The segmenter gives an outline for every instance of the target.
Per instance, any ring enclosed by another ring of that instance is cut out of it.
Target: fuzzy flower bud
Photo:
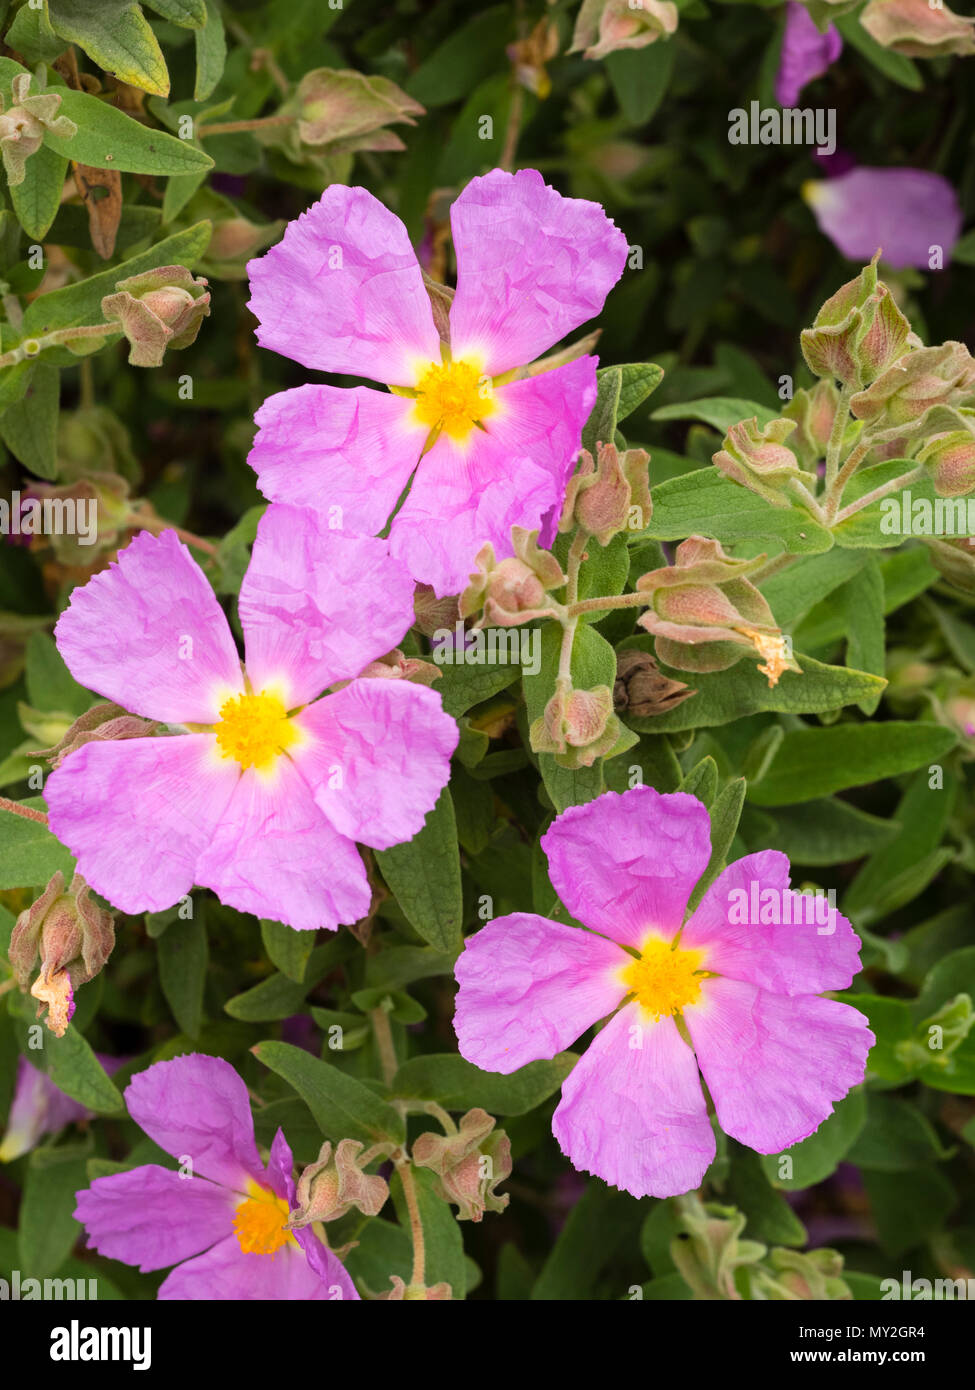
[[[56,93],[29,94],[32,79],[30,73],[15,74],[11,84],[13,104],[9,110],[4,110],[2,96],[0,103],[0,151],[9,185],[16,186],[23,183],[26,173],[26,160],[40,148],[47,131],[62,139],[69,139],[77,133],[77,125],[67,117],[56,115],[63,98]]]
[[[444,1136],[432,1132],[424,1133],[417,1138],[411,1151],[416,1166],[430,1169],[436,1176],[435,1190],[439,1196],[458,1207],[458,1219],[480,1222],[485,1211],[501,1212],[509,1203],[509,1195],[497,1195],[494,1188],[512,1172],[510,1142],[505,1133],[494,1129],[496,1121],[482,1109],[472,1109],[460,1119],[458,1132]]]
[[[870,0],[860,16],[861,27],[881,46],[911,58],[930,58],[945,55],[969,56],[975,53],[975,19],[955,14],[942,0],[936,5],[927,0]]]
[[[76,874],[66,892],[62,873],[57,871],[39,899],[19,916],[11,935],[9,958],[18,985],[25,992],[36,961],[40,956],[40,971],[29,992],[39,1001],[38,1016],[47,1005],[47,1026],[59,1037],[64,1035],[74,1010],[74,990],[100,972],[112,951],[115,939],[113,917],[91,900],[89,886]]]
[[[459,607],[456,595],[438,599],[431,585],[417,583],[414,595],[414,614],[416,626],[425,636],[430,637],[442,629],[454,627],[459,618]]]
[[[877,278],[876,265],[880,254],[879,250],[858,277],[842,286],[821,306],[812,328],[803,330],[800,336],[802,351],[810,370],[817,376],[831,381],[837,379],[846,386],[858,388],[870,383],[920,341],[911,331],[909,323],[896,304],[887,286]]]
[[[291,1212],[289,1223],[291,1229],[301,1228],[315,1221],[327,1222],[342,1217],[354,1207],[367,1216],[376,1216],[389,1196],[388,1185],[381,1176],[364,1174],[359,1166],[362,1142],[346,1138],[340,1141],[334,1151],[330,1141],[323,1142],[317,1161],[303,1170],[298,1182],[296,1194],[297,1208]]]
[[[971,493],[975,487],[975,432],[971,429],[962,429],[939,434],[928,440],[916,455],[918,461],[928,468],[936,493],[943,497],[960,497]]]
[[[788,484],[793,480],[803,483],[806,488],[815,488],[815,476],[802,472],[795,454],[782,442],[797,429],[794,421],[782,418],[774,419],[760,430],[756,416],[731,427],[724,439],[722,449],[713,455],[713,462],[719,470],[734,481],[763,497],[773,505],[783,507],[791,504],[787,494]]]
[[[637,649],[625,649],[617,655],[617,675],[614,687],[614,707],[617,713],[626,713],[636,717],[649,717],[669,712],[697,692],[682,683],[665,676],[650,653]]]
[[[559,526],[560,532],[568,532],[578,527],[605,546],[614,535],[626,529],[642,529],[649,523],[652,513],[648,474],[649,453],[641,449],[626,450],[621,457],[614,443],[598,443],[596,462],[588,451],[582,450],[578,467],[567,488]],[[636,520],[636,526],[630,527],[631,518]]]
[[[796,422],[796,431],[790,438],[790,447],[795,453],[804,469],[813,470],[816,464],[825,458],[833,426],[839,395],[832,380],[820,379],[811,390],[800,388],[783,408],[782,416]]]
[[[540,550],[537,543],[538,532],[516,526],[512,528],[512,543],[516,555],[497,562],[492,543],[486,543],[474,559],[478,567],[460,598],[459,613],[462,619],[480,611],[484,612],[478,626],[515,626],[550,613],[551,607],[547,600],[548,591],[562,586],[566,581],[557,560],[550,552]]]
[[[975,537],[959,537],[955,538],[934,539],[927,541],[929,557],[934,565],[946,580],[961,592],[975,597]]]
[[[639,0],[639,4],[627,0],[584,0],[576,21],[570,53],[583,51],[586,59],[600,59],[615,51],[647,47],[661,37],[668,37],[676,31],[678,24],[678,9],[670,0]]]
[[[853,1299],[853,1293],[842,1277],[844,1261],[842,1254],[826,1247],[804,1252],[800,1252],[777,1246],[769,1254],[768,1265],[757,1266],[752,1276],[753,1287],[760,1289],[762,1297],[777,1301],[848,1301]]]
[[[535,751],[553,753],[560,765],[569,768],[588,767],[611,750],[619,740],[621,727],[613,711],[613,693],[607,685],[584,691],[576,690],[569,685],[560,683],[545,709],[543,716],[533,722],[530,731],[531,746]]]
[[[183,349],[195,341],[204,317],[209,315],[210,294],[205,290],[206,280],[195,277],[184,266],[165,266],[117,282],[116,292],[103,298],[100,306],[106,321],[119,323],[130,345],[129,364],[148,367],[161,365],[166,348]]]
[[[269,127],[258,134],[262,143],[280,146],[288,159],[297,164],[321,165],[324,159],[361,151],[397,151],[405,148],[399,136],[384,127],[399,123],[415,125],[414,117],[425,114],[425,108],[385,77],[320,67],[305,74],[294,93],[282,106],[279,114],[296,118],[291,124]]]
[[[959,342],[950,341],[938,346],[920,348],[905,355],[866,389],[851,396],[851,410],[856,417],[867,422],[872,434],[916,424],[930,410],[937,406],[947,407],[961,405],[975,400],[975,362],[965,345]]]
[[[727,669],[741,659],[750,647],[765,659],[758,667],[773,688],[785,670],[800,671],[792,657],[789,640],[783,636],[764,597],[746,577],[763,564],[764,555],[745,561],[726,556],[719,542],[692,536],[677,548],[675,564],[647,573],[637,581],[636,590],[650,596],[651,603],[637,623],[655,636],[656,657],[665,664],[683,670],[710,672]]]
[[[93,741],[118,740],[149,736],[157,730],[158,724],[129,714],[120,706],[110,702],[98,702],[73,722],[58,743],[51,747],[35,751],[32,756],[45,757],[55,769],[71,754],[83,745]]]

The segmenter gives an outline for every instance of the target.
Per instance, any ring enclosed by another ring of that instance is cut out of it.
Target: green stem
[[[827,449],[825,482],[827,495],[832,492],[838,471],[841,447],[849,416],[850,402],[853,392],[853,387],[844,387],[840,394]]]
[[[47,348],[69,343],[77,339],[95,337],[105,338],[121,335],[121,328],[107,323],[98,325],[83,325],[57,330],[37,338],[27,338],[15,347],[0,356],[0,368],[16,365],[22,361],[37,357]]]
[[[855,502],[842,509],[836,517],[836,524],[840,524],[878,500],[918,480],[924,476],[924,469],[921,465],[895,479],[874,489]]]
[[[827,519],[831,522],[835,519],[846,485],[859,465],[870,451],[872,444],[860,442],[854,447],[838,472],[831,491],[826,497],[825,508]]]
[[[388,1012],[380,1007],[368,1011],[375,1039],[385,1084],[391,1087],[398,1069],[398,1065]]]
[[[755,585],[759,585],[764,581],[789,567],[802,557],[796,554],[787,551],[783,551],[768,562],[750,576],[750,582]]]
[[[410,1281],[411,1285],[425,1285],[425,1240],[414,1176],[409,1158],[401,1151],[400,1157],[395,1160],[400,1177],[408,1213],[413,1252],[413,1263]]]
[[[617,596],[605,597],[596,597],[571,603],[567,608],[567,616],[570,621],[585,613],[597,611],[606,611],[631,607],[649,605],[652,601],[650,596],[634,592]]]
[[[196,136],[200,140],[213,136],[249,132],[266,128],[293,124],[298,118],[292,115],[279,115],[227,122],[220,122],[197,127]]]
[[[142,515],[138,510],[132,510],[126,519],[126,524],[135,525],[156,535],[168,530],[173,531],[181,541],[214,557],[218,556],[218,546],[162,518]]]

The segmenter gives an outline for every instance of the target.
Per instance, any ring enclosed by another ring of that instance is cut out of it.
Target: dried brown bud
[[[636,649],[625,649],[617,655],[617,676],[614,688],[614,707],[617,713],[628,712],[631,716],[648,717],[669,712],[697,692],[685,684],[665,676],[650,653]]]

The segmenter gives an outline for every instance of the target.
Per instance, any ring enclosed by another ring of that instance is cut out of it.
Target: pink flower
[[[825,73],[842,51],[842,39],[832,22],[828,24],[825,33],[821,33],[808,11],[798,0],[789,0],[786,9],[786,18],[778,71],[775,84],[776,99],[782,108],[792,108],[796,106],[803,87]]]
[[[947,264],[961,231],[963,217],[955,190],[949,182],[937,173],[911,168],[881,168],[857,166],[837,177],[805,183],[802,192],[823,232],[847,259],[858,262],[868,261],[880,247],[883,261],[894,269],[909,267],[932,269],[932,249],[941,250],[943,264]]]
[[[403,223],[364,188],[332,184],[317,203],[288,226],[282,242],[248,265],[260,344],[318,370],[362,376],[391,385],[391,392],[308,384],[267,399],[255,418],[260,428],[249,460],[268,499],[329,511],[348,530],[371,535],[381,531],[412,476],[412,489],[391,525],[391,551],[440,596],[462,590],[479,548],[490,541],[501,558],[511,555],[510,527],[543,528],[542,545],[548,545],[596,391],[596,359],[588,356],[519,380],[519,369],[597,313],[624,268],[627,241],[596,203],[560,196],[532,169],[512,174],[496,170],[471,181],[452,206],[451,219],[459,282],[449,313],[449,347],[442,343],[421,271]]]
[[[859,965],[859,941],[847,921],[832,909],[832,934],[821,934],[818,925],[775,925],[769,890],[782,920],[798,917],[797,903],[810,903],[788,889],[788,860],[775,850],[749,855],[724,869],[685,923],[688,900],[710,857],[709,817],[703,805],[688,794],[663,795],[639,786],[623,795],[611,792],[561,814],[542,838],[552,882],[568,913],[591,929],[587,932],[529,913],[496,918],[468,941],[455,969],[460,983],[454,1024],[463,1057],[483,1069],[509,1074],[533,1060],[553,1057],[600,1019],[612,1015],[565,1081],[552,1130],[571,1164],[639,1197],[676,1195],[698,1187],[716,1152],[715,1140],[698,1074],[700,1067],[723,1131],[762,1153],[778,1153],[814,1132],[863,1074],[872,1037],[860,1012],[818,994],[848,986]]]
[[[247,658],[244,675],[227,620],[201,570],[172,532],[138,535],[112,566],[75,591],[55,630],[60,653],[78,682],[140,715],[177,728],[177,735],[87,743],[65,759],[45,784],[51,829],[71,850],[86,881],[123,912],[161,911],[177,902],[196,884],[211,888],[227,905],[305,930],[356,922],[368,912],[371,892],[354,840],[381,849],[413,837],[447,781],[457,730],[434,691],[410,682],[354,679],[365,665],[394,646],[411,624],[413,583],[382,541],[332,534],[315,512],[272,506],[262,519],[238,604]],[[350,683],[319,700],[320,691],[341,680]]]
[[[266,1168],[257,1151],[247,1088],[232,1066],[222,1058],[193,1054],[154,1064],[134,1077],[124,1093],[130,1116],[154,1142],[180,1162],[179,1171],[151,1163],[98,1179],[78,1193],[75,1217],[86,1229],[90,1249],[149,1272],[175,1265],[158,1290],[159,1300],[317,1300],[359,1299],[353,1283],[336,1256],[308,1229],[287,1230],[289,1212],[296,1204],[292,1152],[280,1128],[275,1135]]]
[[[18,1060],[14,1092],[9,1111],[6,1131],[0,1144],[0,1162],[10,1162],[31,1150],[45,1135],[57,1132],[67,1125],[92,1118],[94,1113],[64,1093],[47,1076],[21,1056]],[[109,1076],[122,1065],[122,1060],[96,1054]]]

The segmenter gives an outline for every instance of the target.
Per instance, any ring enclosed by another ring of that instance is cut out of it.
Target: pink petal
[[[560,484],[550,473],[526,456],[512,456],[492,435],[476,429],[463,445],[443,434],[421,462],[406,500],[393,521],[390,536],[391,551],[408,569],[414,579],[432,585],[438,597],[462,592],[475,565],[475,556],[484,543],[491,540],[499,557],[512,554],[510,532],[515,524],[531,529],[539,527],[544,516],[561,500]]]
[[[0,1163],[8,1163],[30,1151],[46,1133],[55,1133],[69,1123],[90,1117],[91,1112],[65,1094],[42,1072],[28,1062],[23,1055],[17,1061],[15,1086],[7,1118],[7,1123],[0,1147]]]
[[[595,202],[564,197],[545,183],[541,174],[528,168],[513,174],[496,169],[468,184],[451,208],[451,226],[458,268],[457,292],[450,310],[451,347],[454,359],[475,358],[492,377],[532,361],[563,337],[599,313],[610,290],[623,273],[627,252],[627,240]]]
[[[222,902],[239,910],[285,923],[296,929],[334,928],[360,920],[368,912],[371,895],[364,866],[352,842],[337,832],[315,805],[311,793],[291,760],[280,756],[268,774],[245,771],[218,828],[197,867],[197,882],[214,890]]]
[[[717,1150],[692,1050],[682,1041],[672,1017],[649,1023],[635,1002],[619,1012],[599,1034],[563,1084],[561,1101],[553,1118],[553,1133],[574,1168],[591,1173],[638,1198],[649,1195],[661,1198],[681,1194],[698,1187]]]
[[[207,734],[86,743],[49,775],[45,788],[51,832],[76,855],[78,871],[95,890],[123,912],[163,911],[188,893],[195,883],[198,857],[211,838],[241,775],[238,763],[219,757],[214,736]]]
[[[212,723],[224,699],[242,689],[239,657],[224,614],[201,569],[172,531],[156,537],[142,531],[109,566],[72,592],[70,603],[59,619],[55,631],[57,646],[76,681],[139,715],[168,723]]]
[[[812,182],[802,190],[821,229],[848,260],[867,262],[878,248],[882,248],[882,261],[896,269],[912,267],[930,269],[930,247],[941,247],[946,265],[961,231],[963,217],[955,189],[942,175],[922,169],[857,167],[837,177]]]
[[[842,40],[833,23],[828,24],[825,34],[821,33],[808,11],[798,0],[790,0],[786,7],[786,19],[775,89],[776,101],[784,108],[792,108],[797,104],[802,87],[825,73],[842,51]]]
[[[762,1153],[780,1153],[814,1132],[848,1091],[864,1079],[867,1054],[875,1039],[864,1016],[848,1005],[810,995],[788,998],[740,981],[718,978],[706,980],[700,1004],[686,1006],[683,1013],[723,1131]]]
[[[192,1052],[167,1061],[155,1062],[147,1069],[134,1075],[124,1094],[130,1117],[155,1143],[178,1160],[190,1159],[194,1176],[207,1178],[239,1193],[246,1193],[249,1179],[263,1183],[265,1170],[257,1151],[247,1086],[232,1066],[222,1058]]]
[[[343,1286],[338,1283],[331,1289],[315,1271],[300,1248],[285,1246],[270,1256],[243,1252],[235,1235],[231,1235],[205,1253],[180,1265],[163,1281],[157,1296],[159,1300],[214,1301],[324,1301],[345,1296]]]
[[[413,623],[413,583],[401,564],[390,557],[386,541],[345,535],[329,529],[324,515],[312,511],[272,504],[260,522],[250,564],[240,590],[239,612],[245,640],[247,674],[255,690],[281,686],[289,709],[315,698],[327,685],[356,676],[366,664],[391,650]]]
[[[179,1173],[156,1165],[149,1165],[94,1180],[89,1188],[78,1191],[74,1218],[84,1226],[88,1235],[88,1247],[109,1258],[139,1267],[143,1272],[165,1268],[196,1255],[226,1237],[233,1228],[233,1213],[240,1196],[197,1177],[181,1177]]]
[[[784,854],[769,850],[747,856],[727,867],[708,890],[682,932],[681,947],[707,947],[707,968],[723,976],[747,981],[782,995],[809,995],[847,988],[860,967],[859,953],[860,941],[847,920],[835,910],[821,912],[826,922],[804,920],[813,903],[789,890],[789,862]],[[753,912],[753,898],[760,908],[762,891],[773,890],[783,916],[785,898],[789,898],[789,915],[799,920],[799,925],[761,924],[761,911]],[[730,912],[739,917],[738,904],[744,904],[748,922],[741,924],[728,922]]]
[[[454,969],[459,986],[454,1023],[462,1057],[483,1069],[508,1074],[534,1060],[552,1058],[618,1005],[627,991],[618,975],[629,959],[616,945],[584,931],[533,914],[516,913],[493,920],[467,940]]]
[[[321,385],[306,385],[268,397],[255,416],[259,429],[249,457],[263,494],[272,501],[316,509],[325,514],[333,528],[372,535],[382,531],[418,461],[429,429],[411,422],[414,400],[362,387],[350,389]]]
[[[607,792],[585,805],[570,807],[555,820],[540,842],[548,857],[550,880],[569,913],[579,921],[623,944],[638,947],[653,930],[672,937],[679,930],[690,895],[710,858],[710,822],[706,809],[696,798],[682,793],[662,795],[641,785],[625,793]]]
[[[402,680],[356,680],[307,708],[294,721],[308,736],[308,740],[294,749],[294,760],[322,812],[342,835],[381,850],[412,838],[422,827],[450,775],[450,757],[459,740],[456,722],[444,712],[437,691]]]
[[[248,306],[261,322],[256,334],[261,345],[317,370],[355,375],[396,385],[413,385],[420,367],[441,359],[440,342],[416,257],[403,223],[365,188],[331,184],[319,200],[288,226],[280,243],[248,264],[252,297]]]
[[[304,1252],[309,1266],[327,1288],[329,1300],[349,1300],[358,1301],[360,1297],[351,1278],[336,1255],[322,1243],[310,1226],[294,1231],[295,1239]]]

